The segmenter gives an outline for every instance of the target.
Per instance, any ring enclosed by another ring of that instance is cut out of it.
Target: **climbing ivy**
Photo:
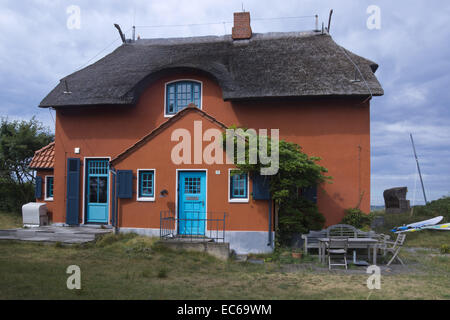
[[[251,144],[249,138],[245,135],[238,136],[234,135],[234,161],[240,173],[246,173],[252,176],[260,173],[262,168],[269,168],[270,164],[263,164],[258,157],[257,163],[249,163],[250,153],[255,152],[255,148],[260,149],[262,145],[266,144],[269,156],[278,146],[279,157],[276,164],[278,167],[276,174],[269,176],[270,180],[270,189],[272,198],[275,202],[279,209],[279,228],[280,238],[288,241],[290,237],[293,233],[302,232],[319,229],[323,226],[325,220],[315,204],[303,198],[298,196],[298,189],[316,186],[325,182],[331,182],[332,177],[327,175],[328,170],[319,164],[320,158],[306,155],[298,144],[283,140],[277,141],[266,136],[257,135],[257,146]],[[237,158],[237,143],[238,139],[245,139],[245,163],[238,163]],[[224,133],[224,142],[223,144],[226,151],[226,138],[230,139],[230,134]],[[235,125],[229,128],[236,130]],[[243,128],[243,132],[246,133],[247,129]]]

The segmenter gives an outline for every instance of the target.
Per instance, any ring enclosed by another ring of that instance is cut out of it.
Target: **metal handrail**
[[[206,241],[225,242],[226,221],[227,213],[225,212],[203,211],[185,211],[185,213],[189,213],[189,218],[181,218],[173,211],[160,211],[160,238],[167,240],[174,240],[198,242],[199,241]]]

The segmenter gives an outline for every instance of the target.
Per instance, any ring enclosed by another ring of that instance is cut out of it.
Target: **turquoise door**
[[[206,205],[205,207],[206,199],[206,172],[201,171],[197,172],[179,172],[179,202],[178,211],[179,221],[178,230],[179,234],[188,235],[204,235],[205,233]]]
[[[109,161],[106,159],[88,159],[86,162],[86,179],[87,183],[86,190],[86,223],[97,223],[108,224],[108,205],[109,183]]]

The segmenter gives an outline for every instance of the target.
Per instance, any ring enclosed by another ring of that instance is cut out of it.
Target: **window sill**
[[[53,201],[53,197],[49,198],[44,198],[44,201]]]
[[[240,199],[236,198],[234,199],[229,199],[229,203],[248,203],[249,201],[249,199],[248,198],[244,198]]]
[[[143,202],[154,202],[155,200],[155,198],[153,197],[141,197],[136,199],[138,200],[136,201]]]

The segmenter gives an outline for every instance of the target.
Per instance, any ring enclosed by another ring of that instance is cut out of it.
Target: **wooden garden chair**
[[[400,257],[399,258],[399,253],[404,243],[406,238],[406,234],[402,233],[399,233],[395,242],[392,242],[386,241],[387,244],[393,244],[392,247],[386,247],[385,249],[387,253],[391,253],[392,254],[392,258],[390,260],[387,264],[388,267],[396,258],[403,266],[404,264]]]
[[[337,238],[331,237],[330,239],[329,237],[329,241],[327,244],[328,261],[329,267],[330,271],[332,266],[345,266],[346,270],[347,268],[347,261],[346,257],[348,245],[348,238]],[[337,256],[342,256],[343,260],[344,263],[332,263],[333,258]]]

